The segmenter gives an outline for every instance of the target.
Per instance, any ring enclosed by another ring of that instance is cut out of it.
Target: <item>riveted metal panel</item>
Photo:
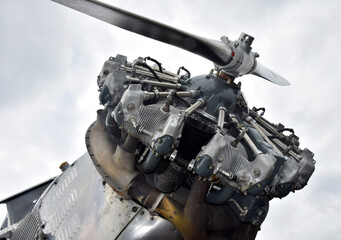
[[[117,239],[118,240],[144,240],[157,239],[178,240],[183,239],[180,233],[172,223],[161,217],[157,216],[153,216],[145,209],[141,209],[138,214],[134,217],[130,223]]]
[[[124,200],[118,195],[105,183],[96,170],[92,163],[88,154],[85,154],[67,169],[55,180],[37,203],[35,207],[39,212],[41,219],[45,224],[44,233],[48,235],[52,239],[68,240],[71,239],[115,239],[134,217],[141,208],[141,207],[131,200]]]

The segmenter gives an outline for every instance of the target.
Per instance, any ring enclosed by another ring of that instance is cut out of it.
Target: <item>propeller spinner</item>
[[[255,59],[259,55],[251,50],[251,45],[254,39],[249,35],[242,33],[237,41],[230,41],[227,37],[223,36],[220,41],[209,39],[186,32],[158,22],[115,7],[96,0],[51,0],[96,18],[103,21],[129,31],[160,41],[183,49],[201,56],[213,62],[218,70],[222,70],[229,75],[233,77],[238,77],[247,74],[252,74],[263,78],[278,85],[290,85],[289,81],[261,64]]]

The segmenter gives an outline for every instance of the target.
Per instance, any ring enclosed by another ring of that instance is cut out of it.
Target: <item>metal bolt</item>
[[[254,178],[255,177],[259,177],[261,174],[261,170],[259,168],[255,168],[253,171]]]
[[[252,222],[253,225],[258,226],[261,224],[261,223],[259,219],[254,219]]]
[[[258,216],[261,216],[263,214],[263,210],[262,212],[259,208],[257,212]]]
[[[304,172],[301,174],[302,179],[303,178],[307,178],[308,174]]]
[[[135,206],[133,208],[132,206],[132,211],[135,212],[139,209]]]
[[[133,103],[129,103],[127,106],[128,111],[132,111],[135,110],[135,105]]]

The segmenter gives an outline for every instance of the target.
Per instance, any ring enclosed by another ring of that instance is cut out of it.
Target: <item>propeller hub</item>
[[[259,55],[251,51],[251,45],[254,39],[253,37],[245,33],[242,33],[237,41],[231,41],[225,36],[221,37],[221,41],[228,46],[231,50],[232,54],[231,59],[227,64],[222,66],[215,64],[218,71],[222,70],[230,76],[235,78],[252,72],[255,68],[256,64],[255,58]]]

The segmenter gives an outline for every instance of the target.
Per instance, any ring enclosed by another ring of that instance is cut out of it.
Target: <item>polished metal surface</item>
[[[134,217],[141,207],[131,200],[124,200],[111,189],[108,184],[104,184],[103,180],[94,167],[92,162],[87,154],[85,154],[59,176],[36,205],[36,208],[39,212],[41,218],[45,223],[44,232],[52,237],[50,239],[70,240],[68,239],[115,239]]]
[[[125,200],[110,188],[103,180],[96,170],[88,154],[85,154],[62,173],[49,187],[37,202],[34,208],[38,213],[42,223],[44,224],[44,233],[50,240],[91,239],[178,239],[182,239],[181,235],[172,223],[158,216],[152,216],[147,209],[142,207],[131,200]]]
[[[265,79],[274,83],[281,86],[289,86],[290,84],[290,82],[270,69],[263,65],[258,62],[257,63],[256,67],[253,73],[253,75],[255,75]]]
[[[159,239],[176,240],[183,239],[180,233],[173,224],[161,217],[157,216],[153,216],[145,209],[141,209],[138,214],[136,214],[132,221],[128,225],[117,239],[120,240],[144,240]]]

